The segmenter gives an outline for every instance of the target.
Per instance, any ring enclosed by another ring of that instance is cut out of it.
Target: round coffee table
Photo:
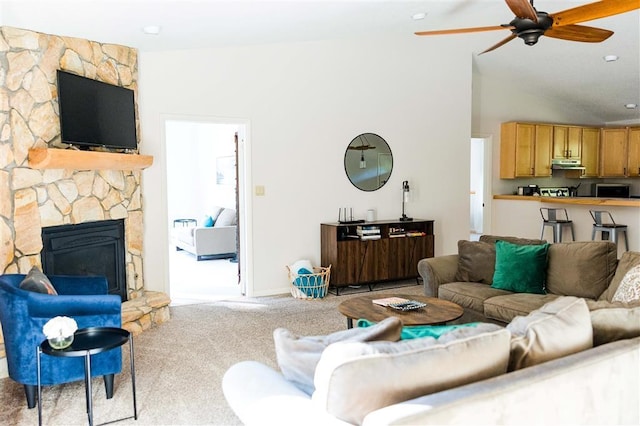
[[[42,402],[41,367],[41,354],[58,357],[84,357],[85,386],[87,413],[89,426],[93,426],[93,410],[91,374],[91,355],[100,353],[117,348],[129,341],[133,405],[133,416],[110,421],[110,423],[133,418],[137,421],[137,412],[134,355],[133,340],[130,332],[122,328],[110,327],[90,327],[77,330],[74,334],[74,341],[69,347],[59,350],[52,348],[48,340],[44,340],[37,348],[37,355],[36,362],[37,368],[38,424],[42,426]]]
[[[338,307],[339,312],[347,317],[347,328],[353,328],[353,319],[366,319],[373,322],[378,322],[392,316],[400,318],[405,326],[422,325],[435,325],[444,324],[459,318],[463,315],[464,311],[462,307],[452,302],[432,297],[411,295],[393,295],[393,297],[398,297],[406,299],[419,301],[427,304],[425,308],[409,311],[400,311],[389,307],[381,306],[372,302],[375,299],[381,299],[390,296],[384,296],[379,295],[366,295],[350,298],[341,303]]]

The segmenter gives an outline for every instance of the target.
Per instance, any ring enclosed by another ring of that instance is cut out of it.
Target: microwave
[[[592,195],[596,197],[615,198],[630,198],[630,184],[604,183],[592,183]]]

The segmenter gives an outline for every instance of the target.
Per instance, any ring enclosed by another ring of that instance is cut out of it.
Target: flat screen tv
[[[59,104],[59,111],[62,142],[82,148],[93,146],[136,150],[137,146],[134,91],[126,88],[106,83],[58,70],[57,77]]]

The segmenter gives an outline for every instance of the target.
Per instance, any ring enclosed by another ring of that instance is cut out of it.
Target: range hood
[[[585,167],[581,165],[580,160],[570,159],[552,159],[552,170],[585,170]]]

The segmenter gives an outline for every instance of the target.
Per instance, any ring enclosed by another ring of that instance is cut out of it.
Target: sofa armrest
[[[237,226],[233,225],[231,226],[209,227],[199,227],[194,229],[193,237],[197,255],[222,254],[235,253],[237,249],[236,244]]]
[[[285,379],[279,372],[261,363],[254,361],[242,361],[230,367],[223,376],[222,387],[224,395],[229,405],[244,425],[262,425],[267,424],[290,425],[349,425],[323,411],[318,405],[313,403],[310,396]]]
[[[455,281],[455,277],[458,266],[458,254],[453,254],[423,259],[418,262],[418,271],[423,280],[424,286],[424,295],[431,297],[438,297],[438,288],[441,284]]]
[[[30,292],[27,299],[29,316],[33,318],[43,318],[47,319],[57,316],[81,317],[92,318],[100,321],[102,326],[107,326],[120,327],[121,317],[121,298],[116,295],[48,295],[32,292]],[[77,324],[81,328],[82,324]]]

